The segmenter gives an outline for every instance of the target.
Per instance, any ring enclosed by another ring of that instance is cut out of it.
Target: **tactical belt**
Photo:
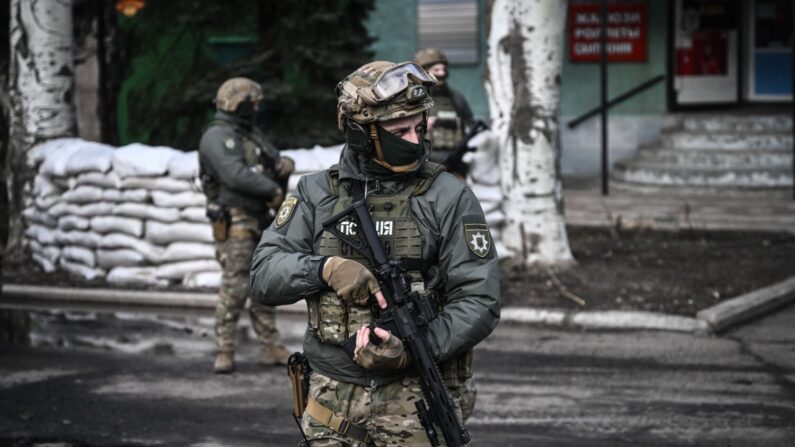
[[[338,415],[315,400],[309,397],[306,408],[306,413],[319,422],[329,428],[342,435],[356,440],[365,444],[371,443],[371,439],[367,430],[363,427],[353,423],[347,418]]]

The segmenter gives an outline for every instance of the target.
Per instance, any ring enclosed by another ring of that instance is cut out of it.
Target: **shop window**
[[[478,15],[478,0],[420,0],[418,10],[419,48],[438,48],[444,51],[451,64],[470,64],[479,62]]]

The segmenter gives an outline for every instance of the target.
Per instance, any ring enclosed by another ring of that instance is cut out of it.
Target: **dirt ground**
[[[785,279],[795,274],[795,235],[777,233],[625,231],[617,232],[604,229],[576,228],[569,228],[570,243],[577,265],[565,271],[530,269],[504,262],[502,268],[502,289],[503,305],[521,305],[538,307],[592,310],[618,309],[623,310],[645,310],[692,316],[699,310],[724,300]],[[55,286],[108,287],[103,280],[86,281],[70,277],[64,272],[46,274],[29,259],[6,260],[3,269],[3,281],[9,283],[44,284]]]
[[[655,311],[690,316],[719,302],[783,280],[795,274],[795,235],[778,233],[717,232],[688,231],[684,232],[642,231],[614,232],[604,229],[569,228],[570,246],[578,265],[565,271],[551,271],[511,266],[503,267],[502,288],[504,305],[525,305],[537,307],[596,310],[614,309]]]

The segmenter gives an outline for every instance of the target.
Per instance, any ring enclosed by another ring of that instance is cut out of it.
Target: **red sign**
[[[613,3],[608,5],[607,30],[607,46],[608,62],[645,62],[647,57],[647,35],[648,31],[646,3]],[[600,4],[569,4],[569,24],[568,29],[569,57],[571,62],[598,62],[600,58]]]

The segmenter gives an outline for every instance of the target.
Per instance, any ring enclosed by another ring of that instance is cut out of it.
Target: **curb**
[[[772,311],[795,300],[795,275],[786,280],[739,296],[698,312],[695,318],[655,312],[639,311],[584,311],[522,307],[508,307],[501,309],[502,322],[588,329],[621,330],[656,330],[697,333],[717,332]],[[17,284],[4,284],[0,290],[0,304],[21,304],[8,299],[54,302],[69,304],[98,304],[114,306],[147,306],[160,309],[168,308],[210,310],[215,308],[218,299],[215,293],[200,292],[148,291],[101,288],[62,288]],[[278,307],[279,312],[296,313],[306,313],[306,306],[300,302]]]
[[[747,321],[776,309],[795,300],[795,275],[783,281],[739,296],[698,312],[696,317],[706,322],[713,331],[717,332],[736,324]]]

